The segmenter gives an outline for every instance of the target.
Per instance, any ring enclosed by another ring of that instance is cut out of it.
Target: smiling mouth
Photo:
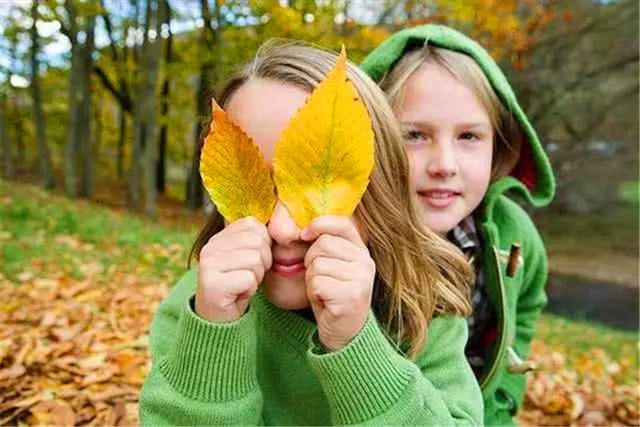
[[[421,201],[428,206],[433,208],[440,209],[448,207],[460,197],[462,193],[452,190],[438,189],[432,190],[421,190],[417,192],[420,197]]]

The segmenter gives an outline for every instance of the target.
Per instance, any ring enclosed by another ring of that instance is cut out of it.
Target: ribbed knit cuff
[[[334,414],[335,421],[341,424],[355,424],[370,419],[387,411],[389,407],[396,403],[412,380],[414,375],[411,362],[405,359],[395,351],[382,332],[372,312],[370,312],[365,326],[355,338],[346,346],[338,351],[328,353],[315,343],[308,353],[309,362],[319,379]]]
[[[256,368],[256,342],[255,315],[250,307],[246,314],[236,321],[228,323],[213,323],[201,318],[192,310],[191,297],[185,301],[180,314],[173,350],[160,363],[160,370],[175,389],[184,396],[201,401],[220,402],[235,400],[244,396],[257,387]]]

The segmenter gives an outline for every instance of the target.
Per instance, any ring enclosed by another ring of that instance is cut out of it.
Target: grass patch
[[[619,195],[620,199],[630,204],[636,205],[636,206],[640,204],[640,181],[628,181],[623,183],[620,187],[619,191]]]
[[[585,321],[570,320],[550,313],[543,313],[537,325],[536,338],[556,348],[563,348],[566,354],[574,356],[586,353],[594,348],[600,348],[607,352],[610,357],[618,360],[627,359],[638,365],[638,333],[617,330],[606,326]]]
[[[77,276],[89,264],[98,263],[105,269],[114,266],[121,270],[149,276],[162,277],[172,280],[185,270],[186,258],[196,230],[186,231],[171,229],[123,212],[112,210],[84,201],[74,201],[47,193],[33,186],[0,181],[0,233],[2,273],[14,282],[20,273],[42,269],[57,269]]]

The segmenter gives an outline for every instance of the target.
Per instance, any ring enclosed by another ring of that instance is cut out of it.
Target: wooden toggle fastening
[[[519,258],[520,258],[521,246],[517,243],[512,243],[507,263],[506,273],[508,277],[514,277],[517,270]]]

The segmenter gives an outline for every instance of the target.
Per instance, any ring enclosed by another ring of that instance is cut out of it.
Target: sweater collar
[[[253,298],[252,303],[256,305],[257,312],[260,320],[264,322],[263,326],[267,327],[284,341],[297,350],[306,352],[310,344],[310,338],[317,328],[316,323],[307,319],[295,311],[285,310],[273,305],[266,297],[263,292],[259,290]]]

